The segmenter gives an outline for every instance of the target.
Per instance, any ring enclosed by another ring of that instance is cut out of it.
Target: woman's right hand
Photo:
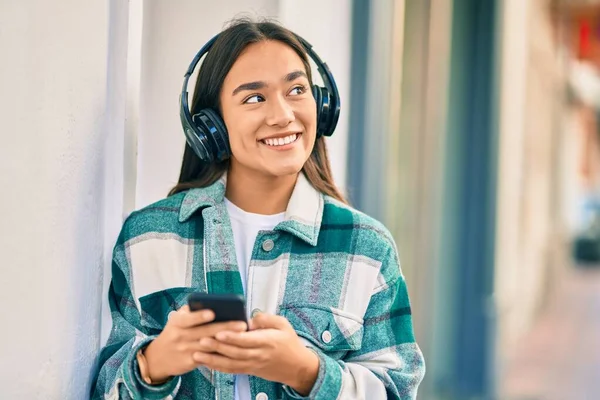
[[[236,321],[211,323],[215,317],[213,311],[207,310],[191,312],[187,305],[177,311],[170,314],[164,329],[157,338],[152,341],[144,351],[144,355],[148,365],[148,371],[152,381],[161,382],[173,376],[182,375],[200,366],[193,359],[193,353],[202,351],[199,343],[201,338],[208,337],[213,338],[218,332],[225,331],[243,332],[247,330],[246,322]]]

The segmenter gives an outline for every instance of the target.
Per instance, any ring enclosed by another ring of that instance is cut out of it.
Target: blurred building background
[[[96,357],[110,327],[106,298],[111,250],[125,215],[163,197],[177,180],[184,143],[178,116],[178,99],[185,70],[198,49],[234,16],[271,16],[307,39],[332,70],[342,95],[342,115],[335,135],[329,141],[334,177],[356,207],[383,221],[395,235],[412,300],[416,335],[426,357],[427,373],[418,398],[425,400],[583,400],[600,398],[600,280],[595,268],[600,167],[597,120],[600,108],[600,27],[596,0],[231,0],[224,2],[189,0],[94,0],[82,1],[0,0],[0,106],[3,142],[0,151],[2,290],[0,390],[3,399],[85,399]]]

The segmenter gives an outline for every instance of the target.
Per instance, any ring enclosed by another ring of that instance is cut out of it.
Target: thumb
[[[251,330],[262,329],[274,329],[283,330],[287,329],[289,325],[288,321],[284,318],[276,315],[267,314],[262,312],[257,312],[251,321]]]

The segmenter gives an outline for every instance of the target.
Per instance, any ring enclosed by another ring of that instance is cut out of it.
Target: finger
[[[242,321],[229,321],[227,322],[210,323],[200,326],[190,328],[186,336],[192,340],[199,340],[204,337],[214,337],[217,333],[222,331],[243,332],[247,330],[247,324]]]
[[[250,369],[250,362],[231,359],[219,354],[209,354],[201,352],[196,352],[192,355],[193,361],[210,369],[232,374],[247,374]]]
[[[216,340],[227,344],[242,348],[251,349],[256,349],[265,347],[268,342],[272,339],[268,330],[255,330],[257,331],[241,332],[231,332],[225,331],[217,333],[215,337]]]
[[[172,323],[182,328],[190,328],[209,323],[215,319],[214,311],[210,310],[190,311],[187,305],[181,308],[175,313],[169,315],[169,321],[172,321]]]
[[[259,312],[255,316],[251,321],[251,330],[260,329],[269,329],[287,330],[291,328],[291,326],[286,318],[280,316]]]
[[[202,353],[218,353],[233,360],[250,360],[255,358],[258,354],[259,350],[255,349],[248,349],[235,346],[215,340],[211,338],[204,338],[199,341],[199,348]]]

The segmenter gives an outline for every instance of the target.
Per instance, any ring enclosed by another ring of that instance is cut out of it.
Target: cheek
[[[307,142],[313,145],[316,138],[316,132],[317,124],[316,120],[317,116],[316,110],[311,112],[307,112],[302,115],[302,121],[304,126]]]
[[[232,156],[239,161],[241,161],[245,164],[252,163],[252,159],[256,158],[256,143],[247,138],[239,137],[242,135],[233,135],[233,137],[230,136],[230,145]]]
[[[243,149],[249,147],[249,144],[255,145],[255,134],[261,122],[257,120],[257,113],[249,112],[238,105],[222,100],[222,113],[223,121],[226,127],[232,151]]]
[[[259,125],[251,119],[237,118],[226,124],[228,131],[229,140],[232,151],[252,148],[256,147],[256,132]]]

